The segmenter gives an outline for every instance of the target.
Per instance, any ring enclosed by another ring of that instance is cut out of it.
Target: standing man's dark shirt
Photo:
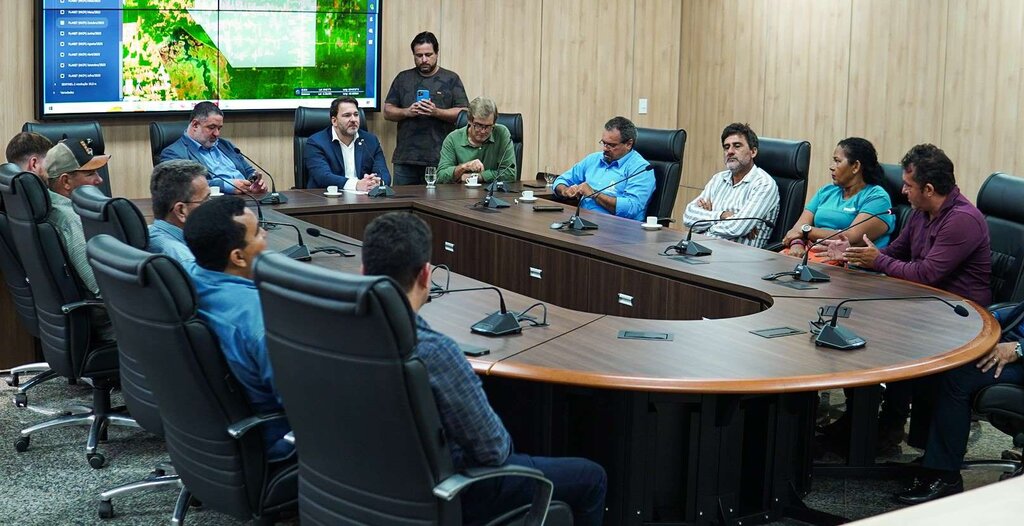
[[[468,106],[469,101],[460,77],[454,72],[439,67],[436,73],[428,77],[422,76],[416,68],[403,71],[396,76],[386,97],[385,102],[404,108],[408,107],[417,101],[417,91],[422,89],[429,90],[430,98],[438,108],[445,109]],[[441,145],[446,136],[455,129],[455,125],[436,118],[422,116],[403,120],[397,123],[397,143],[393,155],[392,164],[407,164],[423,166],[437,166],[439,159]]]

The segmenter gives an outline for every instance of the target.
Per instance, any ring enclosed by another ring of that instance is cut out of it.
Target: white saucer
[[[528,203],[536,202],[539,199],[536,196],[532,198],[519,197],[518,200],[519,202]]]
[[[323,195],[329,197],[339,197],[345,194],[343,192],[333,193],[324,192]]]
[[[477,188],[483,186],[481,183],[474,184],[470,184],[466,183],[463,185],[468,188]]]
[[[649,225],[645,223],[641,223],[641,227],[645,230],[653,231],[660,230],[663,226],[659,224],[655,225]]]

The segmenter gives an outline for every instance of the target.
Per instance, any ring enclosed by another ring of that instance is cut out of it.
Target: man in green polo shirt
[[[445,139],[442,145],[437,172],[437,183],[462,183],[469,177],[476,175],[480,176],[480,182],[487,183],[496,179],[502,181],[514,181],[516,177],[516,166],[515,151],[509,130],[503,125],[496,123],[498,111],[493,100],[485,97],[479,97],[470,102],[468,109],[468,126],[454,130]]]

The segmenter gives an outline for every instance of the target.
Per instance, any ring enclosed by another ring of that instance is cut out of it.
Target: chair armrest
[[[539,470],[522,466],[512,465],[506,465],[497,467],[487,467],[469,468],[460,473],[454,474],[443,480],[434,487],[433,492],[436,497],[449,501],[456,497],[462,490],[477,482],[495,477],[516,476],[531,478],[538,482],[529,511],[521,524],[540,526],[544,524],[551,501],[553,490],[553,483],[542,474]]]
[[[274,420],[287,417],[283,412],[270,413],[255,415],[229,425],[226,432],[233,438],[238,439],[253,428],[263,423]]]
[[[783,243],[781,241],[767,245],[763,248],[768,251],[777,252],[781,251],[784,247]]]
[[[99,299],[88,299],[63,305],[62,305],[61,309],[64,314],[67,314],[74,310],[84,307],[101,307],[105,308],[103,301]]]
[[[284,435],[283,439],[288,443],[292,445],[295,445],[295,436],[293,431],[290,431]]]
[[[992,312],[1006,308],[1011,308],[1017,306],[1019,302],[1006,301],[1008,302],[1000,302],[987,306],[987,311]]]

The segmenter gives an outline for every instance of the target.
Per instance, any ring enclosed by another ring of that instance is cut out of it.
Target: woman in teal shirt
[[[785,247],[782,252],[797,257],[802,257],[809,244],[819,239],[825,238],[857,222],[869,219],[870,215],[884,212],[892,207],[889,195],[879,184],[883,175],[874,146],[867,140],[857,137],[850,137],[839,142],[834,151],[830,170],[833,183],[819,189],[807,205],[796,223],[786,234],[783,240]],[[890,232],[894,225],[894,215],[884,215],[870,220],[850,229],[845,235],[853,244],[862,244],[865,233],[880,249],[888,244]],[[811,259],[817,261],[816,254],[812,252]]]

